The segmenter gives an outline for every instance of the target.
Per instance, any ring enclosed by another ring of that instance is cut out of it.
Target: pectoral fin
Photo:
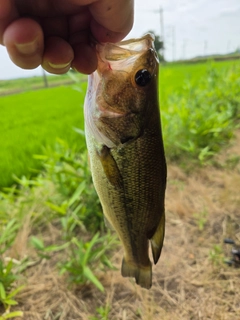
[[[154,234],[150,240],[154,263],[156,264],[158,262],[161,252],[163,244],[165,231],[165,212],[164,212],[161,217],[159,224]]]
[[[110,183],[114,186],[120,188],[122,185],[122,177],[116,162],[111,153],[110,149],[106,146],[104,145],[100,151],[98,151],[98,156],[100,160],[105,174]]]
[[[104,222],[106,227],[114,231],[115,231],[115,230],[112,225],[106,217],[104,214]]]

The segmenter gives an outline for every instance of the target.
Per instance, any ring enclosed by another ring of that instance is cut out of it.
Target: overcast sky
[[[135,0],[135,22],[132,30],[128,37],[139,37],[149,30],[153,30],[157,34],[161,34],[160,15],[160,5],[163,10],[163,19],[165,47],[166,47],[165,54],[166,59],[169,60],[184,58],[190,58],[199,55],[217,53],[224,53],[237,50],[235,49],[240,46],[240,0],[147,0]],[[9,58],[4,47],[0,46],[0,80],[41,74],[40,68],[30,71],[23,70],[15,66]]]

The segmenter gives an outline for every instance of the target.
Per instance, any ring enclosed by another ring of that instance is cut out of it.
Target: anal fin
[[[165,212],[163,212],[160,221],[154,234],[150,240],[153,258],[155,264],[158,262],[161,252],[163,244],[165,231]]]
[[[150,289],[152,285],[152,266],[150,261],[149,260],[149,265],[145,267],[136,265],[135,263],[130,263],[123,258],[122,263],[121,273],[123,277],[131,277],[135,278],[137,284],[146,289]]]

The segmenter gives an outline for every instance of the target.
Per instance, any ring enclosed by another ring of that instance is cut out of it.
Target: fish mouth
[[[141,55],[148,50],[153,47],[154,36],[149,33],[138,39],[131,39],[123,41],[116,43],[112,44],[114,43],[97,44],[96,47],[98,58],[98,66],[97,70],[100,74],[107,70],[113,70],[118,69],[116,70],[126,69],[127,66],[132,66],[139,57]]]
[[[92,80],[92,84],[95,92],[97,92],[99,84],[102,82],[104,77],[108,78],[108,74],[115,71],[120,72],[127,74],[130,72],[135,61],[148,50],[153,47],[154,36],[149,33],[140,38],[136,39],[131,39],[123,41],[116,43],[112,43],[96,44],[96,48],[98,60],[98,66],[96,71]],[[99,117],[116,118],[125,117],[132,114],[131,112],[124,110],[120,110],[111,105],[108,105],[105,100],[104,107],[100,102],[97,107],[97,113]]]

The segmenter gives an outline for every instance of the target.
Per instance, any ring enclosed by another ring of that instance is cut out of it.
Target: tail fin
[[[161,252],[163,244],[165,231],[165,212],[163,212],[158,226],[153,236],[150,240],[151,242],[151,246],[153,257],[154,262],[155,264],[158,262]]]
[[[149,266],[145,267],[136,265],[137,264],[131,263],[130,263],[123,258],[122,263],[121,273],[123,277],[134,277],[136,281],[137,284],[144,288],[149,289],[151,288],[152,284],[152,268],[150,260],[149,262]]]

